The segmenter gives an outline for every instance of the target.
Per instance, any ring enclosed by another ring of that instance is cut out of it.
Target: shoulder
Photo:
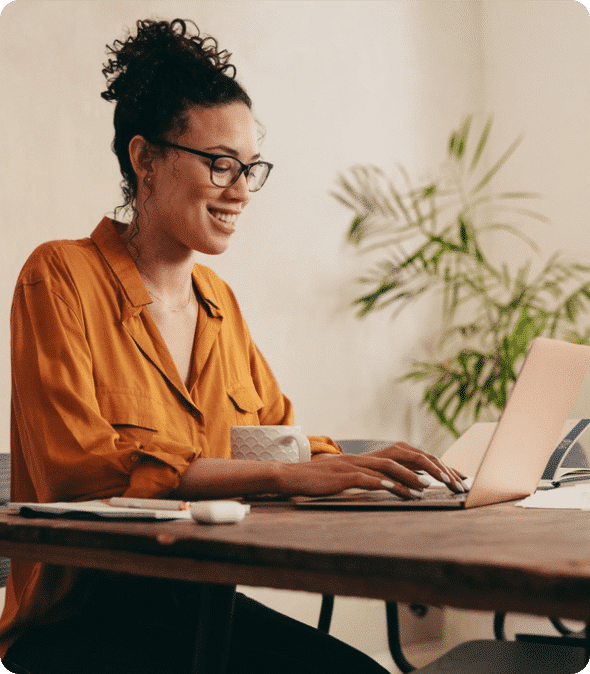
[[[77,240],[56,240],[43,243],[32,252],[22,267],[15,286],[14,302],[23,295],[28,298],[27,302],[35,302],[38,309],[46,302],[49,306],[57,297],[77,313],[85,302],[96,302],[100,298],[111,297],[113,285],[104,261],[101,257],[99,251],[90,238]]]
[[[30,284],[46,281],[56,280],[61,277],[87,272],[90,259],[95,253],[95,248],[89,238],[77,240],[57,240],[45,242],[37,247],[30,255],[22,267],[18,278],[17,285]]]

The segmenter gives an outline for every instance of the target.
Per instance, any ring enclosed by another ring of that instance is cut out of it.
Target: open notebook
[[[551,456],[559,442],[564,427],[580,391],[587,382],[590,368],[590,346],[543,338],[536,338],[530,348],[504,410],[488,444],[468,494],[453,494],[445,487],[426,489],[424,498],[419,500],[404,500],[386,491],[377,492],[354,490],[331,496],[317,497],[295,497],[291,500],[300,507],[315,508],[468,508],[525,498],[535,491]]]

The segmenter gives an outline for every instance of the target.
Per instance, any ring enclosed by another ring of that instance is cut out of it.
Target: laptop
[[[293,497],[292,501],[299,507],[312,508],[437,509],[470,508],[525,498],[535,492],[548,462],[560,439],[563,427],[590,371],[590,346],[540,337],[533,340],[508,400],[489,442],[468,493],[453,494],[445,487],[425,489],[423,499],[405,500],[387,491],[349,490],[335,495],[319,497]]]

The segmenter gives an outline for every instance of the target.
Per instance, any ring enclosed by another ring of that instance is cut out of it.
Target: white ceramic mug
[[[231,455],[233,459],[268,461],[274,461],[290,463],[309,461],[311,456],[309,439],[302,433],[300,426],[272,425],[264,426],[235,426],[231,428]]]

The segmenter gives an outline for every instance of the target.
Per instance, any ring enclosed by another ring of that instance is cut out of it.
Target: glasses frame
[[[150,140],[151,143],[184,151],[211,160],[210,169],[210,179],[213,185],[217,187],[224,188],[231,187],[238,181],[242,174],[246,175],[249,192],[257,192],[263,187],[274,165],[268,162],[262,161],[257,161],[250,164],[245,164],[234,156],[230,155],[208,153],[167,141],[163,139],[154,140]],[[213,169],[215,161],[222,158],[229,158],[239,163],[240,169],[233,181],[227,185],[217,185],[214,180],[213,175]],[[251,189],[248,183],[248,177],[252,168],[258,165],[263,165],[268,167],[268,171],[262,184],[257,189]]]

